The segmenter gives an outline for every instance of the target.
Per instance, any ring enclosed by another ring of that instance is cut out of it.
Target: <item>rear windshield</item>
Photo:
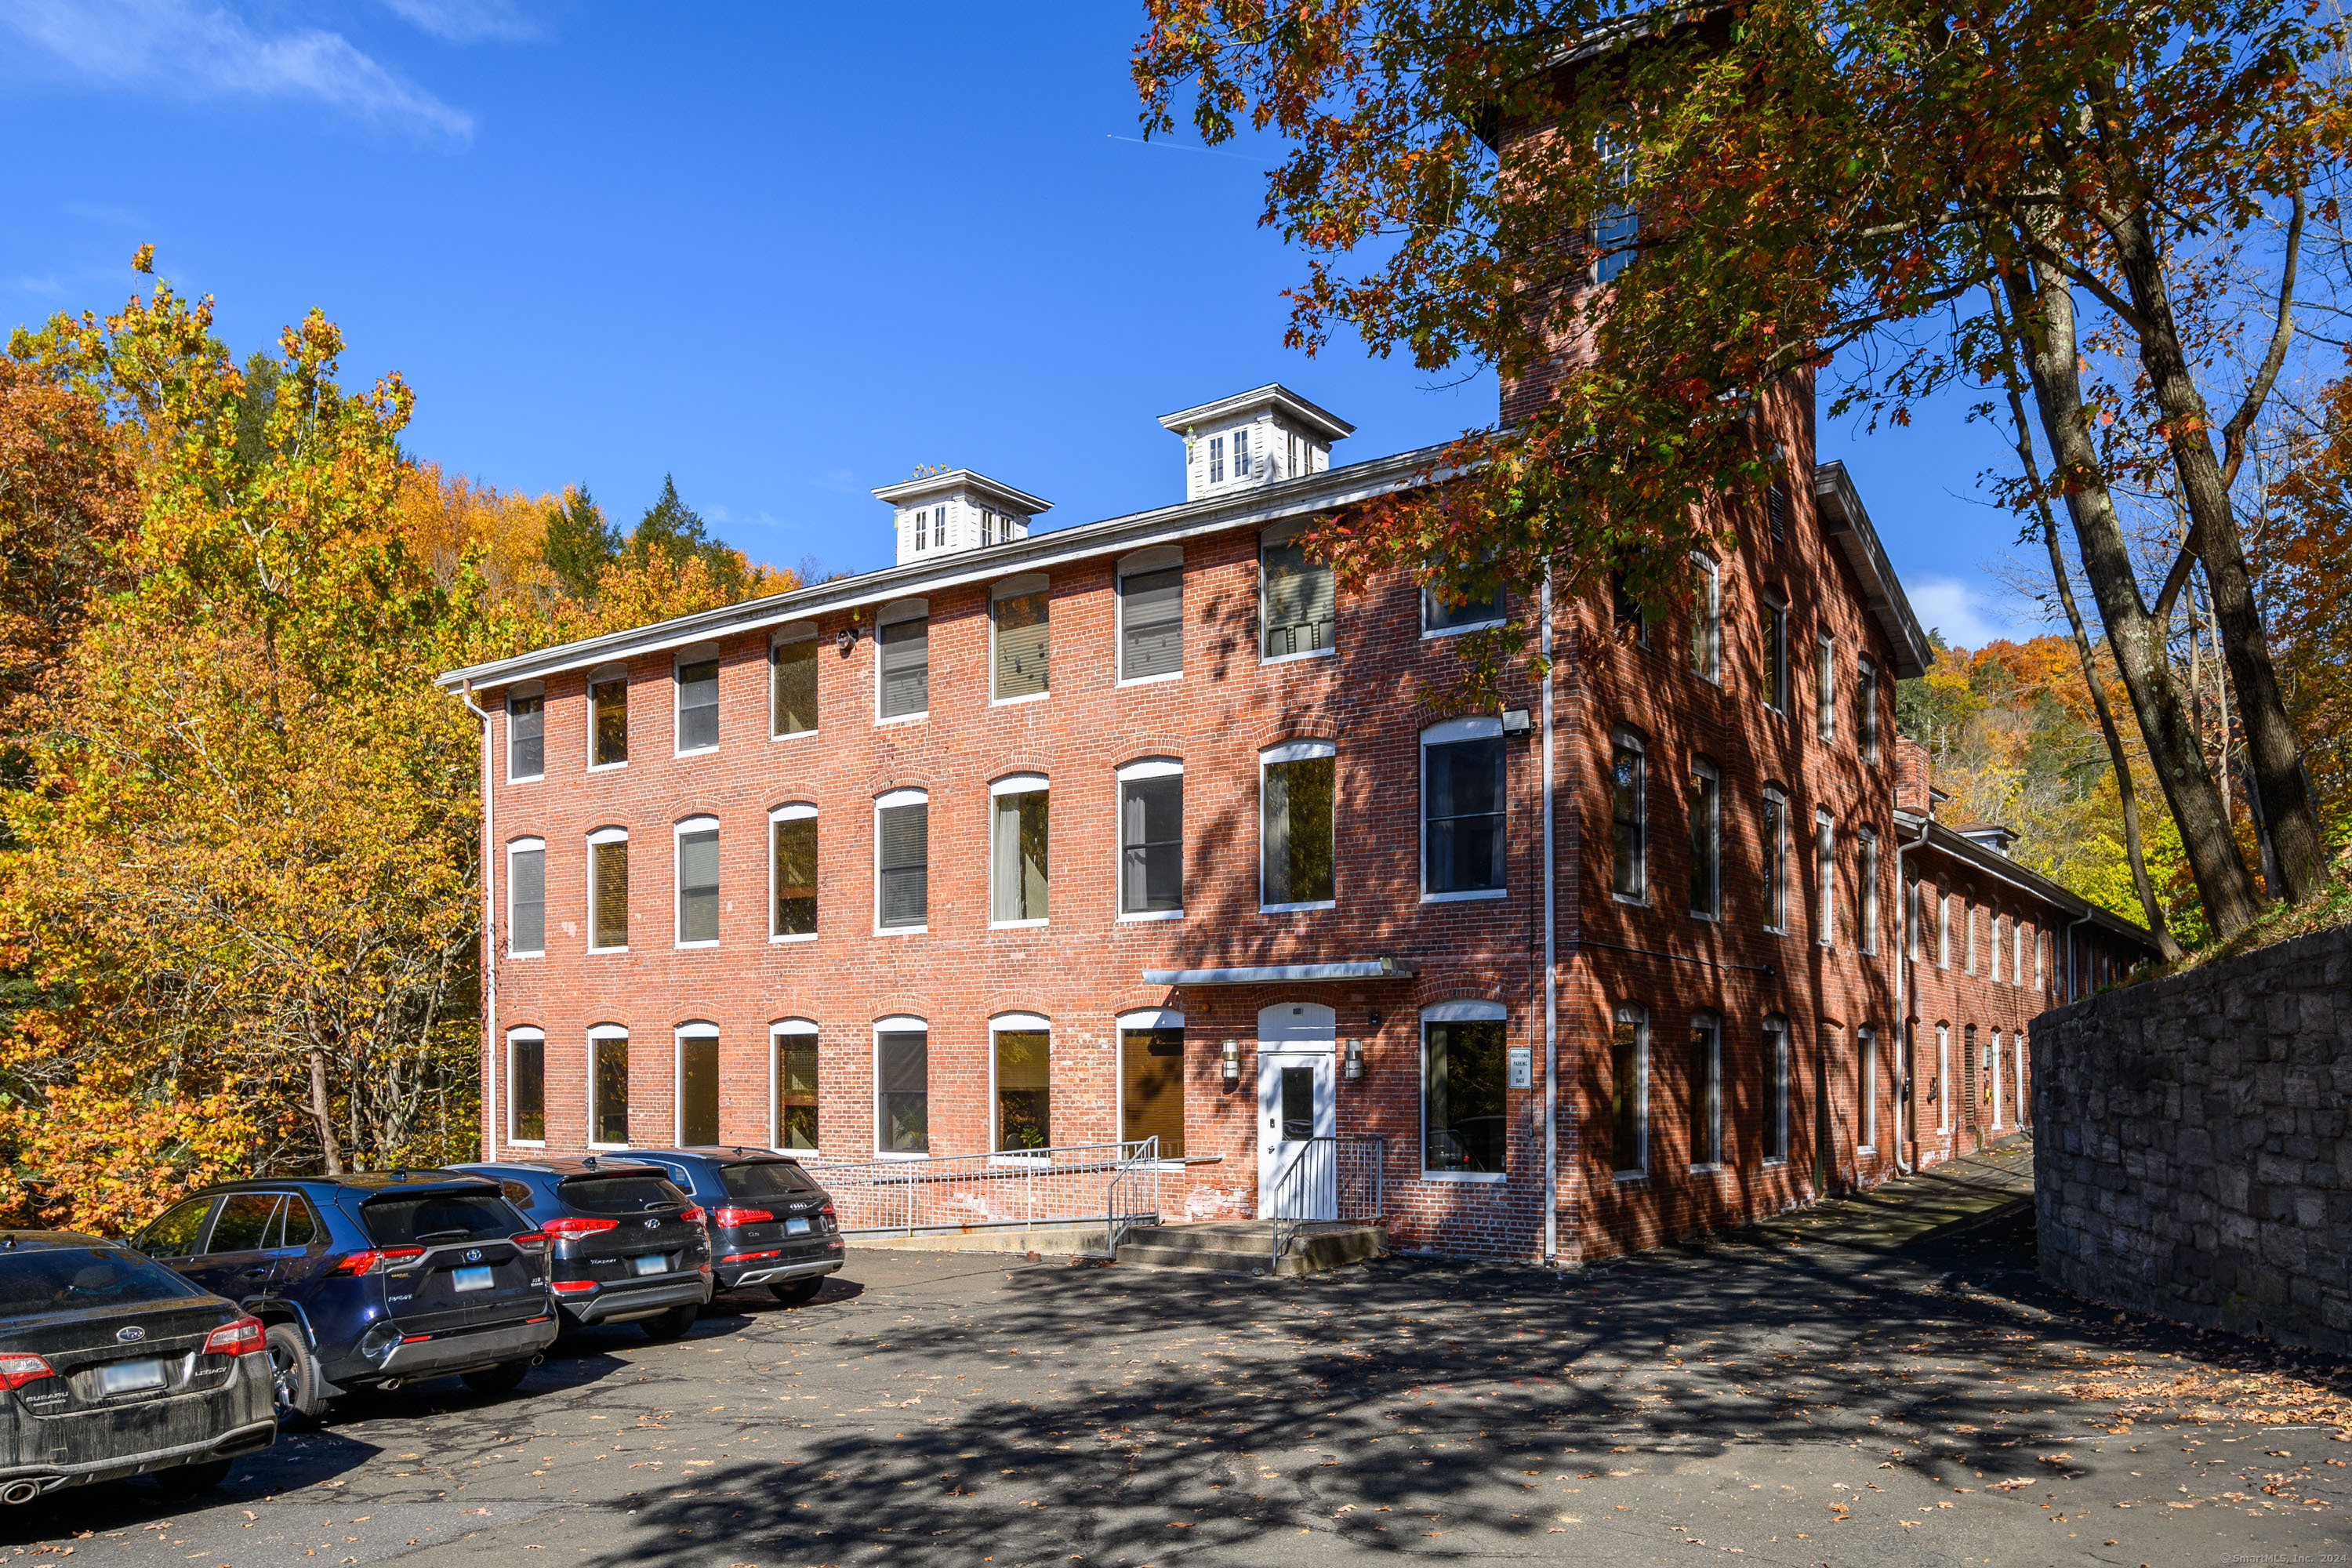
[[[201,1294],[198,1289],[173,1272],[136,1254],[108,1247],[91,1247],[0,1253],[0,1314],[19,1315],[80,1307],[179,1300]]]
[[[663,1177],[643,1173],[574,1176],[561,1183],[558,1196],[565,1205],[593,1215],[636,1215],[655,1210],[686,1207],[688,1200],[677,1187]]]
[[[528,1229],[527,1225],[492,1187],[413,1194],[384,1195],[370,1198],[361,1205],[362,1221],[371,1239],[379,1247],[430,1245],[462,1241],[501,1238]]]
[[[722,1166],[720,1173],[721,1183],[730,1197],[739,1199],[756,1199],[807,1194],[819,1189],[793,1163],[776,1161],[764,1161]]]

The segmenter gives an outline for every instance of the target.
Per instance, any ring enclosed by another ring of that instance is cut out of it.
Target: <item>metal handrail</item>
[[[1291,1162],[1277,1180],[1267,1202],[1272,1227],[1269,1275],[1277,1270],[1280,1261],[1314,1217],[1303,1212],[1307,1206],[1307,1188],[1316,1160],[1311,1154],[1303,1154]],[[1351,1206],[1342,1177],[1340,1156],[1344,1146],[1369,1146],[1372,1149],[1369,1203],[1360,1217],[1376,1221],[1385,1215],[1385,1173],[1387,1137],[1376,1134],[1323,1135],[1290,1141],[1312,1145],[1329,1145],[1335,1218],[1347,1218]]]
[[[1156,1137],[1135,1141],[888,1160],[842,1161],[803,1160],[803,1167],[834,1195],[845,1234],[912,1234],[1089,1223],[1100,1217],[1115,1237],[1136,1224],[1158,1222],[1161,1166]]]
[[[1148,1163],[1154,1176],[1154,1202],[1150,1219],[1157,1225],[1157,1180],[1159,1158],[1157,1135],[1153,1135],[1133,1144],[1135,1154],[1122,1162],[1122,1168],[1116,1173],[1106,1188],[1105,1213],[1106,1237],[1105,1257],[1115,1260],[1125,1234],[1139,1221],[1140,1216],[1119,1205],[1121,1189],[1135,1179],[1139,1171]]]

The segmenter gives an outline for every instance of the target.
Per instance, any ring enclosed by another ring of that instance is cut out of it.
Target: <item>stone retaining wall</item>
[[[2352,926],[2314,934],[2165,980],[2111,992],[2043,1015],[2031,1027],[2040,1265],[2045,1279],[2084,1295],[2181,1321],[2340,1352],[2352,1348],[2352,1142],[2346,1139],[2347,1098],[2352,1098]]]

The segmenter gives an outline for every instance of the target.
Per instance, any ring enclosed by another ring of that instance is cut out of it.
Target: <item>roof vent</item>
[[[972,550],[1026,538],[1033,516],[1050,509],[1051,503],[992,480],[967,468],[919,470],[910,480],[875,489],[872,493],[895,508],[898,563],[921,562],[946,552]]]
[[[1330,468],[1330,444],[1352,433],[1355,427],[1276,383],[1163,416],[1160,423],[1186,438],[1186,500],[1194,500],[1306,476]]]

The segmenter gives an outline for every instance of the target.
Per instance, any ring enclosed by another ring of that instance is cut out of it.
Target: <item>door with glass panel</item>
[[[1334,1056],[1335,1017],[1330,1007],[1314,1004],[1281,1004],[1260,1011],[1258,1043],[1258,1214],[1260,1218],[1337,1219],[1338,1201]]]

